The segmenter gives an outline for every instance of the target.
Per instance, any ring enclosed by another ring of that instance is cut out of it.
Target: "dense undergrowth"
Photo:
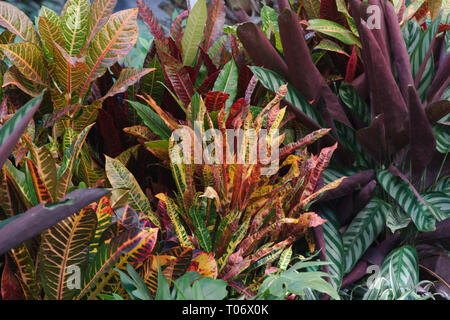
[[[0,288],[2,299],[136,299],[301,299],[447,299],[450,292],[450,225],[449,126],[450,94],[449,15],[444,1],[329,0],[299,1],[279,0],[275,6],[262,5],[258,26],[241,10],[239,25],[226,25],[226,2],[198,0],[190,10],[174,13],[170,28],[163,27],[144,0],[137,0],[136,8],[114,12],[118,0],[68,0],[60,13],[43,5],[33,21],[11,3],[0,1],[0,166]],[[250,132],[230,141],[231,132]],[[258,153],[252,138],[259,137]],[[198,162],[196,147],[202,148]]]

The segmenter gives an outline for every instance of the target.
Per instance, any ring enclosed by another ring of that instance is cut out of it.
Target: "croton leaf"
[[[66,2],[61,15],[61,28],[65,43],[65,48],[70,57],[76,57],[85,44],[88,28],[88,24],[90,4],[90,0],[70,0]]]
[[[134,264],[136,260],[148,257],[156,242],[158,229],[154,228],[146,230],[142,230],[134,228],[123,232],[111,240],[103,243],[99,248],[93,262],[88,265],[83,281],[82,289],[76,298],[80,299],[88,294],[88,299],[95,299],[97,295],[103,291],[115,274],[113,268],[124,269],[127,263]],[[141,257],[143,253],[146,257]]]
[[[121,72],[119,77],[114,84],[107,93],[102,99],[107,99],[105,98],[111,97],[117,94],[122,93],[130,86],[134,85],[141,78],[155,69],[151,69],[145,68],[147,69],[124,68]]]
[[[399,177],[395,175],[388,170],[385,170],[377,172],[377,179],[383,188],[402,208],[412,219],[418,230],[423,232],[435,230],[435,214],[433,208],[428,205],[418,193],[411,184],[404,181]]]
[[[350,45],[356,45],[361,47],[361,44],[354,34],[352,32],[341,25],[335,22],[322,19],[312,19],[308,21],[309,25],[308,30],[313,30],[319,32],[337,39],[345,44]]]
[[[149,200],[142,190],[135,178],[127,168],[118,160],[106,156],[106,163],[105,167],[107,176],[111,184],[114,188],[121,189],[125,189],[130,190],[129,199],[131,207],[135,210],[143,213],[148,216],[152,223],[159,227],[160,225],[157,215],[153,211],[150,204]]]
[[[221,36],[223,28],[225,21],[225,5],[224,0],[214,0],[209,10],[207,18],[206,25],[204,30],[203,43],[202,48],[207,52],[213,43]]]
[[[86,44],[89,44],[92,39],[95,35],[107,22],[109,18],[112,14],[115,7],[117,3],[117,0],[94,0],[91,5],[89,13],[88,22],[87,39]]]

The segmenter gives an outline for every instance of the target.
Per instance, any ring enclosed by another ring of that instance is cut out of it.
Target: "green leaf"
[[[385,191],[400,205],[407,215],[411,217],[418,230],[423,232],[435,230],[435,214],[432,210],[432,208],[425,203],[421,197],[416,194],[411,185],[401,179],[401,178],[394,175],[388,170],[384,170],[377,173],[377,179]]]
[[[203,31],[206,23],[207,17],[207,9],[205,0],[198,0],[190,12],[187,22],[185,31],[182,39],[183,57],[183,64],[189,66],[193,66],[195,61],[200,43],[203,37]]]
[[[108,68],[128,54],[134,46],[138,37],[138,28],[137,21],[138,9],[129,9],[120,11],[112,15],[104,26],[99,30],[90,43],[85,55],[85,61],[88,69],[86,80],[81,91],[81,95],[85,94],[91,82],[104,74]]]
[[[43,85],[47,85],[47,73],[45,69],[44,59],[43,55],[41,51],[35,44],[28,42],[19,42],[21,43],[16,43],[4,45],[0,45],[0,50],[1,48],[6,56],[17,68],[20,73],[27,79],[38,84]]]
[[[356,45],[361,48],[361,43],[355,36],[352,32],[341,25],[335,22],[322,19],[312,19],[308,21],[310,26],[306,30],[313,30],[324,34],[332,37],[348,45]]]
[[[143,121],[145,125],[149,127],[152,131],[160,136],[164,140],[169,140],[172,132],[158,114],[154,112],[151,108],[147,106],[135,101],[127,100],[130,104],[137,112],[140,117]]]
[[[254,74],[262,84],[265,88],[275,93],[278,92],[279,88],[283,85],[287,83],[287,81],[283,79],[279,75],[272,71],[261,67],[251,66],[250,68]],[[322,124],[321,118],[318,114],[313,108],[300,93],[293,88],[289,83],[288,85],[288,92],[284,99],[303,112],[318,124]]]
[[[112,186],[116,189],[125,189],[130,190],[129,199],[130,206],[135,210],[139,212],[143,213],[148,216],[151,221],[157,226],[159,227],[160,225],[158,217],[152,210],[149,200],[142,190],[135,178],[123,164],[118,160],[106,156],[106,162],[105,167],[107,176]]]
[[[334,52],[339,53],[344,55],[349,56],[348,54],[340,45],[333,41],[327,39],[323,39],[314,49],[316,50],[319,49]]]
[[[327,208],[322,207],[322,217],[328,221],[322,225],[324,238],[325,242],[325,252],[327,259],[330,263],[328,267],[329,268],[329,272],[333,277],[330,278],[330,281],[334,288],[338,290],[341,285],[344,273],[344,248],[342,239],[341,235],[339,231],[339,223],[331,210]]]
[[[344,247],[345,273],[351,271],[357,262],[380,233],[385,225],[386,216],[386,212],[391,209],[389,204],[378,198],[373,198],[358,214],[353,220],[342,237]]]
[[[411,218],[406,215],[400,207],[394,206],[391,211],[390,209],[387,213],[386,220],[386,225],[388,226],[392,233],[393,233],[398,230],[402,229],[409,225],[410,221],[411,223]]]
[[[436,140],[436,148],[440,153],[445,154],[449,153],[450,151],[450,125],[443,124],[439,123],[437,123],[433,128],[435,134]]]
[[[232,105],[237,94],[238,82],[238,78],[239,76],[237,67],[234,60],[230,60],[224,67],[220,73],[214,85],[213,91],[219,91],[227,93],[230,95],[226,103],[226,108],[228,114]]]
[[[411,71],[414,79],[416,77],[425,58],[428,50],[434,38],[440,23],[441,15],[427,28],[426,32],[423,32],[415,47],[415,49],[410,56],[411,64]],[[419,96],[423,102],[426,96],[427,91],[432,82],[434,78],[434,64],[433,53],[431,53],[426,63],[426,66],[421,78],[417,89]]]

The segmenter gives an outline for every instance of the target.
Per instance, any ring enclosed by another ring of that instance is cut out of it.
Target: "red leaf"
[[[205,105],[208,111],[211,112],[223,109],[225,107],[225,103],[228,99],[229,98],[229,94],[223,92],[217,91],[211,91],[206,95],[205,100]]]
[[[207,69],[208,73],[208,77],[209,76],[213,74],[218,71],[218,69],[212,60],[206,52],[200,47],[199,46],[200,54],[200,59],[202,59],[202,61]]]
[[[354,46],[350,57],[347,65],[346,74],[344,81],[347,83],[351,83],[354,80],[355,76],[356,69],[357,63],[357,55],[356,46]]]
[[[221,71],[219,69],[218,71],[214,73],[205,79],[198,89],[197,91],[201,94],[206,94],[212,89],[217,78]]]

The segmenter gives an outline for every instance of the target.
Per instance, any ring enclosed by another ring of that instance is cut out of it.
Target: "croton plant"
[[[152,2],[137,0],[135,8],[116,11],[117,0],[67,0],[60,13],[43,5],[33,21],[10,1],[0,3],[0,299],[155,300],[216,299],[339,300],[448,299],[450,292],[450,181],[449,170],[450,52],[449,16],[445,1],[409,0],[283,0],[267,2],[251,14],[222,0],[188,2],[185,11],[173,11],[171,22],[156,16]],[[201,146],[215,161],[197,160],[195,148]],[[251,132],[235,142],[235,132]],[[228,16],[234,12],[239,23],[234,26]],[[274,161],[269,174],[265,160]],[[177,138],[182,131],[187,148]],[[260,137],[257,148],[252,137]],[[261,149],[270,157],[263,160]]]

